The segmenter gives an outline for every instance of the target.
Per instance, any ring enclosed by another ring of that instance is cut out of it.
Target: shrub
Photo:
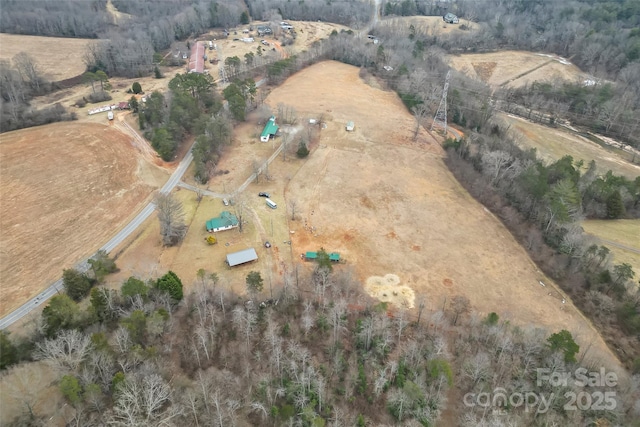
[[[87,100],[83,97],[84,98],[80,98],[75,102],[75,106],[81,108],[85,107],[87,103]]]
[[[140,83],[138,82],[134,82],[132,85],[132,91],[134,94],[138,94],[142,93],[142,89]]]
[[[304,141],[300,141],[298,149],[296,153],[297,157],[300,158],[305,158],[308,156],[309,152],[309,151]]]
[[[88,96],[88,102],[93,103],[97,103],[107,101],[112,99],[111,95],[106,92],[102,91],[104,92],[99,92],[93,93]]]

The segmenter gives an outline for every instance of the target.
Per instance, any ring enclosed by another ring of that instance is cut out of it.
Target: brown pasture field
[[[510,87],[521,87],[534,81],[547,82],[556,82],[560,80],[572,82],[585,80],[586,76],[576,65],[562,63],[560,58],[553,56],[521,51],[502,51],[498,52],[473,54],[449,55],[448,60],[451,66],[457,70],[482,81],[493,87],[498,87],[504,85]]]
[[[73,267],[77,262],[93,253],[103,244],[139,210],[152,192],[166,180],[166,173],[141,159],[138,149],[132,145],[131,138],[111,126],[91,123],[64,122],[0,134],[0,180],[2,187],[0,210],[0,274],[2,278],[0,316],[4,315],[38,293],[61,275],[62,269]]]
[[[570,330],[592,358],[618,365],[617,360],[590,323],[574,306],[551,280],[538,269],[504,226],[458,184],[443,162],[444,153],[438,141],[422,130],[416,142],[412,140],[413,119],[395,94],[366,84],[358,75],[358,68],[327,60],[299,72],[271,92],[265,102],[274,108],[281,102],[295,107],[304,133],[308,118],[323,116],[326,126],[306,160],[278,157],[270,167],[271,180],[250,185],[241,196],[249,206],[248,223],[243,233],[234,230],[217,233],[220,242],[212,247],[205,244],[204,221],[224,209],[220,200],[205,198],[198,204],[192,191],[180,190],[175,193],[184,202],[190,228],[184,244],[176,248],[162,248],[159,241],[157,219],[150,219],[145,229],[118,250],[118,264],[122,271],[110,279],[115,287],[130,275],[158,277],[171,268],[180,276],[188,289],[196,285],[196,272],[199,268],[218,273],[223,285],[242,293],[245,287],[244,279],[250,270],[260,271],[265,279],[264,298],[269,296],[268,285],[279,286],[292,261],[309,271],[313,264],[299,261],[303,252],[320,248],[340,253],[346,263],[335,268],[349,270],[360,283],[392,279],[397,291],[411,290],[417,298],[426,298],[429,311],[438,310],[456,295],[465,295],[481,317],[494,311],[504,319],[523,326],[545,327],[550,331]],[[225,155],[222,163],[233,164],[255,148],[262,159],[271,152],[270,144],[250,143],[256,136],[253,124],[236,129],[234,144]],[[255,246],[260,260],[231,270],[224,263],[225,253]],[[208,188],[218,191],[222,185],[219,180],[237,173],[243,177],[232,181],[235,186],[252,173],[247,163],[228,174],[213,178]],[[267,209],[257,191],[269,191],[278,205],[278,210]],[[290,220],[290,201],[296,201],[296,221]],[[355,120],[355,132],[347,133],[344,127],[348,120]],[[393,295],[377,293],[380,300],[393,301]],[[269,250],[261,245],[268,238],[275,246]]]
[[[48,37],[0,33],[0,59],[9,60],[22,51],[32,56],[46,79],[52,81],[58,81],[77,76],[85,71],[86,65],[83,61],[83,56],[86,48],[89,44],[98,41],[91,39]]]
[[[612,150],[608,150],[588,139],[561,127],[554,128],[534,123],[522,118],[506,114],[501,112],[497,117],[509,130],[516,139],[517,143],[523,148],[535,148],[539,158],[549,163],[557,160],[566,155],[572,156],[575,161],[583,160],[584,164],[582,172],[586,171],[590,162],[595,159],[598,172],[603,174],[610,170],[616,174],[622,175],[631,180],[640,175],[640,166],[631,163],[620,157],[619,153]]]

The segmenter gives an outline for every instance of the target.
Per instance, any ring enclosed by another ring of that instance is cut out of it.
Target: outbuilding
[[[355,125],[353,121],[348,121],[346,125],[346,131],[352,132],[355,128]]]
[[[233,253],[227,255],[226,260],[227,264],[232,267],[254,261],[258,259],[257,253],[254,248],[250,248]]]

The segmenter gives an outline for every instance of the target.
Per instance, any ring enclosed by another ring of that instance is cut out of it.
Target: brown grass
[[[398,28],[403,28],[406,32],[410,25],[414,25],[417,33],[429,35],[465,33],[469,31],[478,30],[484,24],[475,23],[462,18],[459,24],[453,24],[445,23],[441,16],[412,16],[410,17],[402,17],[384,18],[379,21],[378,25],[383,27]],[[461,28],[464,24],[469,30],[462,30]]]
[[[448,59],[451,66],[473,78],[477,78],[494,87],[505,85],[512,87],[518,87],[534,81],[555,82],[559,80],[572,81],[585,79],[585,74],[574,65],[561,63],[558,58],[553,58],[529,52],[519,51],[501,51],[497,52],[476,54],[450,55]]]
[[[22,51],[32,56],[46,79],[52,81],[58,81],[77,76],[83,73],[86,68],[83,58],[84,51],[89,44],[97,41],[90,39],[66,38],[18,35],[0,33],[0,58],[9,60]]]
[[[553,162],[567,155],[572,156],[575,161],[584,160],[584,172],[591,160],[596,160],[598,173],[605,173],[609,170],[633,180],[640,174],[640,166],[629,163],[620,157],[616,152],[610,151],[587,139],[562,128],[553,128],[533,123],[521,118],[501,113],[497,117],[503,121],[517,139],[518,144],[525,148],[536,148],[538,157],[547,162]]]
[[[502,318],[520,325],[544,326],[551,331],[569,329],[585,347],[593,340],[590,355],[598,354],[615,363],[615,359],[591,325],[570,302],[562,304],[563,295],[551,280],[542,274],[502,224],[460,186],[444,165],[440,145],[424,131],[415,142],[411,140],[412,118],[396,95],[367,85],[358,76],[358,68],[329,61],[317,64],[294,75],[269,95],[267,104],[287,103],[297,109],[301,124],[307,118],[324,114],[327,128],[322,130],[319,143],[306,160],[289,159],[285,163],[280,157],[270,168],[273,178],[268,183],[252,184],[243,196],[255,213],[243,235],[234,230],[219,233],[220,243],[212,247],[205,245],[204,221],[224,209],[220,200],[204,200],[193,214],[195,196],[182,190],[178,194],[189,206],[191,226],[185,243],[180,248],[164,249],[159,246],[156,220],[150,221],[148,229],[124,249],[119,261],[122,272],[114,281],[114,287],[130,274],[159,276],[171,267],[190,288],[198,268],[219,272],[223,285],[242,291],[246,274],[256,269],[278,286],[290,259],[299,261],[301,253],[323,247],[328,251],[340,252],[346,263],[336,269],[351,269],[362,284],[371,276],[397,275],[404,290],[414,292],[416,298],[427,297],[427,309],[436,310],[456,295],[466,295],[481,316],[495,310]],[[239,128],[234,146],[222,162],[231,165],[254,150],[259,157],[268,155],[269,144],[257,144],[252,123]],[[233,269],[224,266],[225,253],[254,246],[261,258],[257,263]],[[256,193],[269,190],[279,206],[276,211],[268,209]],[[285,201],[297,200],[298,220],[290,221]],[[241,174],[240,182],[252,172],[246,163],[232,172]],[[355,120],[356,131],[345,133],[344,126],[348,120]],[[210,187],[219,190],[221,179],[229,180],[227,176],[213,178]],[[267,237],[275,244],[271,251],[260,246]],[[314,263],[302,263],[303,268],[311,269]],[[292,248],[282,242],[291,239]],[[546,283],[546,287],[539,286],[538,279]]]
[[[2,186],[0,209],[0,274],[2,279],[0,315],[5,315],[27,299],[34,296],[61,275],[62,269],[70,267],[99,248],[138,210],[157,184],[158,174],[154,168],[138,160],[138,154],[127,136],[108,126],[98,124],[66,122],[5,133],[0,136],[0,179]]]

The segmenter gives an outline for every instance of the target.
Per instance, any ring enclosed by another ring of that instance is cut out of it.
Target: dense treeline
[[[100,33],[106,30],[113,21],[106,10],[107,0],[86,1],[82,0],[51,1],[46,0],[2,0],[2,12],[0,16],[0,27],[3,32],[21,34],[61,37],[94,38],[100,37]]]
[[[27,361],[13,367],[19,360],[43,360],[55,373],[57,389],[72,409],[65,421],[74,425],[207,426],[263,425],[342,426],[389,425],[424,426],[437,424],[446,410],[458,425],[477,426],[481,419],[530,425],[541,423],[571,425],[607,422],[624,425],[639,415],[633,406],[638,380],[610,371],[589,347],[581,347],[567,330],[551,333],[535,328],[520,329],[500,320],[498,313],[491,313],[483,319],[469,313],[469,301],[458,295],[445,304],[418,301],[417,316],[400,309],[391,313],[384,303],[376,304],[362,293],[345,266],[332,267],[327,254],[308,275],[298,265],[274,284],[277,299],[264,299],[264,282],[259,272],[251,271],[245,279],[250,300],[230,293],[217,274],[199,270],[192,291],[184,296],[182,280],[171,270],[157,280],[132,277],[123,282],[118,292],[104,287],[93,288],[86,309],[64,294],[53,297],[44,311],[38,326],[31,336],[14,340],[3,332],[0,339],[5,389],[25,405],[13,425],[39,425],[51,415],[35,404],[39,395],[32,385],[27,391],[20,384],[34,367]],[[585,386],[572,382],[559,389],[537,370],[542,367],[547,376],[584,369],[585,374],[598,366],[615,377],[615,384]],[[608,393],[606,410],[567,411],[571,393]],[[456,387],[461,399],[447,400],[449,388]],[[538,396],[539,400],[518,401],[523,395]],[[477,396],[490,393],[490,402]]]
[[[630,366],[634,363],[640,363],[640,349],[635,338],[640,332],[640,294],[635,273],[629,264],[612,265],[608,248],[598,245],[583,233],[579,223],[585,215],[600,218],[640,217],[640,176],[633,182],[609,172],[602,177],[595,173],[595,161],[590,164],[585,173],[581,173],[582,164],[567,156],[547,166],[535,157],[535,150],[523,151],[504,132],[503,128],[496,124],[482,134],[474,134],[470,139],[447,142],[449,153],[448,164],[456,176],[474,196],[498,215],[517,237],[542,269],[561,284],[581,310],[590,315],[612,347],[618,350],[618,356]],[[630,339],[619,339],[625,335]]]
[[[293,2],[285,0],[272,1],[260,0],[249,0],[247,2],[251,16],[255,19],[260,20],[270,20],[277,21],[283,19],[293,20],[312,21],[319,20],[341,24],[352,27],[357,28],[368,22],[373,15],[374,8],[372,3],[365,1],[351,1],[347,0],[324,2],[326,1],[315,1]]]

